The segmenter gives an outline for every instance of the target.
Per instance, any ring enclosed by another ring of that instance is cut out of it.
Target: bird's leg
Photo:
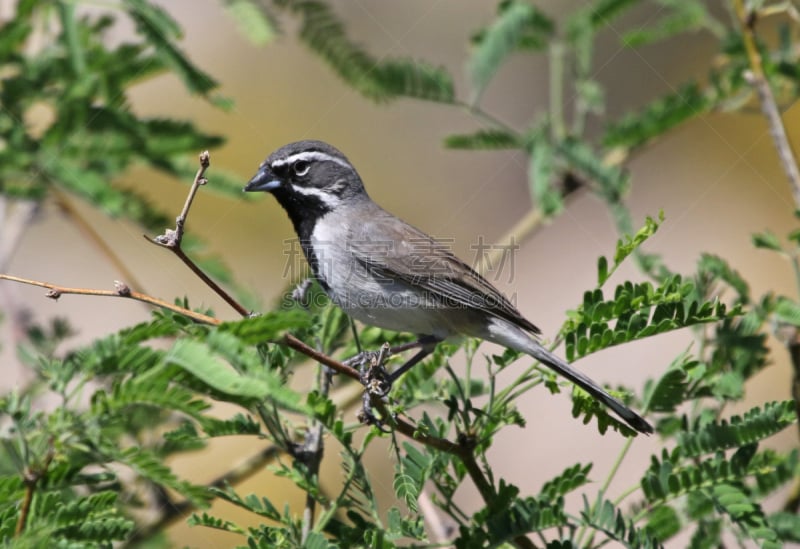
[[[414,341],[398,345],[390,348],[385,345],[378,351],[361,351],[350,358],[343,361],[344,364],[353,367],[357,367],[362,373],[365,364],[369,364],[374,363],[380,356],[383,359],[376,362],[381,365],[391,356],[405,351],[410,349],[421,348],[420,351],[390,375],[386,376],[390,384],[397,380],[400,376],[422,360],[432,352],[435,347],[442,339],[431,335],[420,336],[416,341]]]
[[[375,425],[384,431],[382,422],[372,412],[372,398],[376,397],[385,400],[393,384],[400,376],[422,360],[431,353],[440,339],[434,336],[421,336],[418,340],[393,347],[389,347],[388,343],[383,345],[379,351],[363,351],[343,362],[352,367],[358,367],[360,375],[360,380],[365,389],[362,399],[363,407],[358,419],[364,423]],[[383,366],[390,355],[420,347],[419,351],[393,373],[389,374]]]
[[[359,365],[360,380],[365,389],[362,398],[362,410],[359,414],[359,420],[363,423],[377,426],[381,431],[386,432],[380,419],[376,417],[372,410],[372,397],[385,400],[391,387],[390,377],[383,366],[385,362],[392,353],[388,343],[383,345],[378,352],[365,352],[359,353],[360,360]]]
[[[392,348],[392,352],[399,352],[420,346],[420,350],[405,363],[389,376],[389,381],[390,385],[396,381],[399,377],[425,358],[432,352],[441,339],[432,335],[421,336],[417,341],[405,344]]]

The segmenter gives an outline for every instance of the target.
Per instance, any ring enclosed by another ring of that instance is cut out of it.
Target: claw
[[[354,367],[358,367],[360,375],[360,380],[365,389],[362,398],[362,409],[357,418],[363,423],[376,426],[383,432],[390,432],[384,428],[383,422],[373,414],[372,398],[376,397],[385,401],[391,388],[391,377],[385,369],[383,365],[391,354],[391,350],[389,344],[384,344],[379,351],[365,351],[344,362],[348,365]]]

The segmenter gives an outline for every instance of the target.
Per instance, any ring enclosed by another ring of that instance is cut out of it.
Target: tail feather
[[[576,370],[563,360],[548,351],[531,339],[532,345],[526,345],[523,350],[567,379],[579,386],[614,412],[630,426],[641,433],[650,434],[654,432],[653,427],[643,418],[620,401],[610,395],[592,380],[581,372]]]

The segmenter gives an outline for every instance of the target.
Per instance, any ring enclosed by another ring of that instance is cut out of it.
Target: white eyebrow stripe
[[[352,168],[349,163],[340,158],[318,151],[306,151],[294,154],[284,159],[277,160],[272,163],[272,167],[279,167],[299,161],[310,161],[315,160],[330,161],[336,163],[345,168]]]

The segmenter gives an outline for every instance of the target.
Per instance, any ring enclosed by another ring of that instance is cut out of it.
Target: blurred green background
[[[186,93],[174,76],[160,77],[135,87],[132,108],[142,115],[181,117],[228,139],[226,146],[211,152],[210,186],[217,167],[239,174],[243,186],[269,152],[290,141],[321,138],[342,150],[357,167],[372,197],[390,211],[435,236],[453,240],[456,253],[471,262],[478,239],[495,243],[531,208],[526,157],[518,152],[467,153],[445,149],[441,141],[448,134],[471,131],[481,123],[469,111],[410,99],[376,106],[345,86],[331,70],[297,41],[293,20],[286,18],[282,32],[264,47],[248,43],[217,1],[161,2],[185,29],[183,48],[193,61],[221,82],[221,94],[233,100],[234,108],[228,113]],[[677,271],[690,271],[702,252],[713,251],[729,260],[752,285],[753,294],[794,292],[790,266],[775,255],[753,249],[749,235],[767,228],[781,236],[795,227],[794,205],[764,121],[757,110],[741,113],[715,113],[698,117],[647,148],[629,163],[633,189],[627,201],[637,224],[663,209],[667,220],[647,246]],[[512,271],[494,281],[549,338],[555,335],[566,311],[581,302],[583,289],[594,284],[597,256],[612,253],[618,236],[604,204],[586,192],[570,198],[566,212],[522,242]],[[496,3],[480,1],[331,1],[352,37],[376,56],[409,56],[447,67],[454,76],[458,96],[468,96],[464,71],[470,34],[493,18]],[[190,214],[187,231],[204,238],[231,268],[238,282],[271,304],[286,287],[287,241],[295,236],[284,213],[270,197],[247,203],[219,197],[203,188]],[[604,436],[572,419],[568,395],[552,396],[542,388],[520,406],[528,424],[524,431],[505,429],[488,454],[497,473],[511,476],[523,490],[533,490],[582,456],[591,456],[599,472],[608,468],[625,439]],[[614,116],[642,105],[706,70],[716,49],[713,38],[701,33],[634,50],[619,45],[620,29],[605,28],[594,57],[595,77],[607,89],[607,113]],[[8,266],[9,273],[68,286],[109,288],[124,275],[83,237],[83,229],[52,203],[45,203]],[[221,318],[238,317],[168,252],[144,241],[141,229],[129,223],[109,220],[77,201],[70,202],[124,261],[140,290],[167,299],[187,295],[193,304],[211,306]],[[70,343],[84,342],[149,316],[149,309],[137,303],[68,296],[57,302],[44,299],[40,288],[4,285],[0,290],[29,307],[37,318],[64,315],[80,332]],[[506,62],[483,98],[484,108],[509,125],[520,129],[548,104],[547,58],[518,55]],[[578,366],[599,381],[639,386],[651,372],[663,371],[678,351],[692,345],[692,335],[687,330],[650,339],[587,357]],[[233,440],[179,460],[179,470],[193,481],[206,482],[261,448],[251,440]],[[139,189],[168,212],[179,213],[189,184],[146,170],[132,170],[120,182]],[[747,405],[790,397],[790,366],[784,347],[773,339],[775,364],[748,384]],[[169,532],[175,545],[213,547],[230,545],[236,537],[178,523]],[[302,494],[286,490],[289,484],[264,471],[240,488],[240,493],[261,492],[300,509]],[[26,373],[14,358],[14,330],[3,324],[3,386],[23,384]],[[386,446],[371,451],[369,465],[379,487],[385,470],[384,497],[393,499],[390,454]],[[645,25],[659,14],[659,5],[646,3],[622,18],[627,28]],[[627,461],[633,470],[643,467],[656,444],[640,437]],[[567,13],[586,2],[553,0],[536,3],[549,14]],[[800,140],[800,110],[795,105],[783,113],[792,140]],[[333,447],[322,464],[330,482],[339,482]],[[465,509],[476,509],[480,503],[467,488],[461,496]],[[774,441],[775,445],[796,446],[796,434],[790,430]],[[133,32],[123,23],[115,27],[112,39],[123,41]],[[629,264],[615,276],[620,280],[641,276]],[[0,18],[12,16],[14,1],[0,1]],[[622,474],[610,491],[624,489],[633,479]],[[301,369],[294,380],[302,388],[306,371]],[[766,36],[775,29],[767,24],[761,32]],[[218,515],[232,512],[215,506]]]

